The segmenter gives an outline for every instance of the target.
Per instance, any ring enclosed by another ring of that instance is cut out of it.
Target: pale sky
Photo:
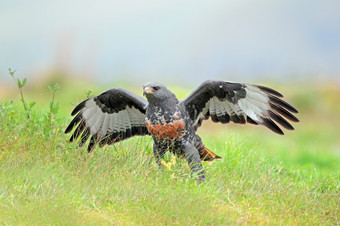
[[[90,74],[102,81],[123,77],[142,80],[183,79],[188,82],[213,78],[242,81],[254,80],[258,78],[276,79],[314,76],[322,76],[340,78],[340,0],[259,0],[187,1],[131,0],[112,1],[78,1],[62,0],[54,1],[34,0],[30,1],[6,0],[0,3],[0,82],[8,78],[8,67],[16,69],[18,73],[28,77],[43,73],[53,68],[65,70],[78,74]]]

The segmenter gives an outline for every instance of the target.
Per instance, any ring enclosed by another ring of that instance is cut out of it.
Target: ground
[[[158,170],[152,151],[152,142],[150,137],[136,137],[112,146],[107,146],[101,149],[97,148],[89,155],[85,148],[78,148],[76,143],[67,143],[68,136],[62,133],[71,119],[70,112],[74,105],[85,98],[85,94],[90,85],[71,91],[66,87],[73,87],[61,84],[61,89],[56,95],[55,104],[59,102],[59,109],[51,113],[48,104],[50,93],[39,94],[27,91],[27,101],[37,101],[36,105],[31,109],[29,121],[20,101],[20,96],[8,96],[0,100],[0,224],[146,224],[285,224],[330,224],[335,225],[340,223],[340,143],[338,135],[340,108],[335,103],[340,95],[339,86],[332,84],[321,87],[311,84],[308,89],[301,90],[298,85],[275,87],[287,96],[288,100],[301,111],[298,115],[301,122],[295,125],[296,129],[281,137],[264,128],[252,125],[245,126],[235,125],[221,125],[205,122],[198,132],[207,147],[223,158],[221,160],[203,164],[207,175],[207,182],[199,185],[192,179],[186,161],[174,158],[169,153],[164,161],[164,169]],[[189,93],[188,89],[169,87],[182,97]],[[37,94],[46,98],[38,99]]]

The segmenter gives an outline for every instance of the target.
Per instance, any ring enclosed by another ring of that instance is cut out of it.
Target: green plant
[[[16,78],[15,75],[16,70],[12,71],[10,67],[9,69],[9,73],[16,83],[19,89],[21,97],[21,100],[23,104],[23,106],[25,110],[26,115],[29,121],[30,119],[30,112],[33,107],[35,104],[35,102],[30,102],[32,103],[27,104],[24,98],[23,92],[22,89],[25,85],[27,81],[27,78],[24,78],[21,82],[20,79]]]
[[[338,130],[340,121],[336,118],[329,122],[329,116],[335,113],[326,108],[320,115],[309,111],[304,114],[300,112],[301,122],[294,132],[281,136],[269,134],[264,128],[255,127],[242,127],[231,124],[227,125],[213,125],[208,121],[204,122],[201,135],[205,145],[223,157],[218,161],[204,163],[208,182],[197,185],[193,179],[189,179],[190,172],[186,161],[167,153],[160,170],[154,160],[150,137],[135,137],[113,145],[95,149],[91,154],[87,154],[86,148],[79,148],[77,143],[68,143],[69,137],[62,133],[70,118],[71,102],[75,97],[70,98],[68,92],[58,92],[59,107],[56,103],[56,92],[60,89],[51,87],[52,98],[49,106],[40,100],[32,111],[30,123],[26,123],[26,114],[19,101],[6,100],[0,103],[0,225],[44,224],[78,225],[169,225],[235,225],[239,224],[290,225],[340,225],[340,167]],[[24,96],[33,99],[27,91]],[[308,92],[312,92],[313,88],[306,88]],[[80,94],[84,89],[77,87]],[[48,115],[54,116],[49,122]],[[314,106],[307,109],[319,109]],[[317,106],[321,103],[311,103]]]
[[[90,89],[89,88],[85,95],[87,99],[88,98],[89,98],[93,96],[93,91]]]
[[[54,86],[55,87],[50,87],[52,86],[48,85],[49,90],[52,94],[52,98],[49,104],[48,120],[51,124],[52,122],[52,120],[56,118],[55,117],[59,109],[59,104],[57,103],[55,103],[55,95],[58,90],[59,92],[60,86],[57,82]]]

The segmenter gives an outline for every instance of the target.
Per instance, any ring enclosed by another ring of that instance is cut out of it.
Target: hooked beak
[[[151,90],[147,85],[146,87],[144,87],[143,95],[150,94],[156,93],[155,92]]]

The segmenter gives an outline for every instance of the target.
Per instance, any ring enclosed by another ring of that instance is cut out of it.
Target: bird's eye
[[[154,85],[153,90],[158,91],[160,87],[159,86],[155,86]]]

